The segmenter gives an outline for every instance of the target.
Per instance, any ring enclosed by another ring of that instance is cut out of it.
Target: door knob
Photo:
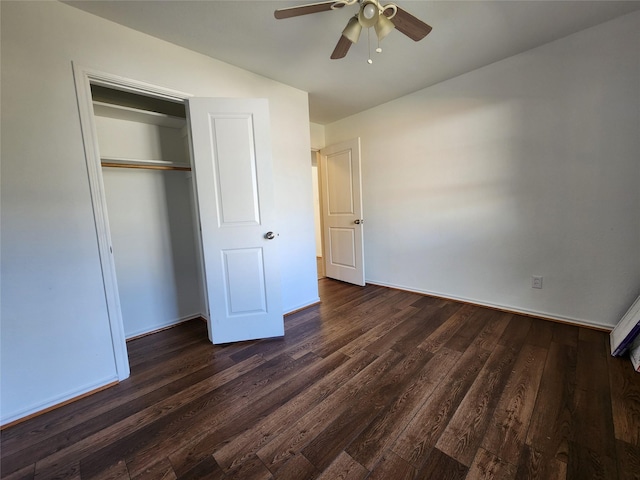
[[[354,224],[359,225],[359,224],[363,224],[364,222],[364,220],[362,219],[356,219],[354,222]]]
[[[270,240],[274,239],[276,235],[273,232],[269,231],[264,236],[264,238]]]

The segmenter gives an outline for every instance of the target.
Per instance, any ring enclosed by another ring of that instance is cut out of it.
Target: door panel
[[[266,313],[266,280],[264,275],[263,250],[258,248],[251,249],[229,250],[223,252],[224,260],[223,264],[227,289],[227,316],[231,316],[255,313]]]
[[[257,168],[253,142],[253,124],[251,115],[245,114],[237,116],[210,117],[212,141],[214,150],[212,154],[217,160],[216,165],[216,172],[220,224],[226,226],[238,226],[242,224],[251,224],[258,225],[260,221],[258,203],[258,189],[256,173]]]
[[[328,215],[354,215],[353,168],[352,153],[351,149],[339,151],[326,157],[326,167],[328,195]]]
[[[359,285],[364,285],[364,266],[360,155],[360,142],[358,138],[320,150],[320,171],[322,190],[324,242],[325,248],[325,273],[328,277]]]
[[[340,228],[330,227],[329,232],[330,243],[329,248],[330,256],[329,260],[333,265],[351,268],[356,268],[356,260],[354,228]]]
[[[276,233],[271,240],[266,238],[267,231],[276,231],[272,181],[268,103],[262,99],[211,99],[196,98],[188,100],[197,199],[199,210],[209,315],[210,340],[216,344],[244,340],[280,336],[284,334]]]

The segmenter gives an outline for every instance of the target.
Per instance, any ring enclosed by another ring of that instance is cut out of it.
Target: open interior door
[[[214,344],[285,335],[281,301],[278,251],[278,236],[275,224],[268,103],[266,99],[226,99],[191,98],[188,103],[196,193],[200,222],[203,260],[209,315],[209,337]]]
[[[358,138],[324,148],[320,152],[320,165],[323,229],[325,276],[361,286],[365,286],[364,271],[363,225],[361,186],[360,147],[360,139]]]

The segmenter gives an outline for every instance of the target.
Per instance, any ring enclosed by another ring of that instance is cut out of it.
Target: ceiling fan
[[[413,40],[418,41],[425,37],[433,28],[392,2],[382,6],[379,0],[332,0],[275,10],[274,14],[276,19],[284,19],[304,15],[338,9],[358,3],[359,7],[358,13],[349,20],[332,54],[330,59],[339,59],[346,56],[352,44],[357,43],[363,28],[373,27],[379,42],[384,38],[395,28]],[[381,52],[379,45],[376,51]],[[372,63],[371,57],[367,62]]]

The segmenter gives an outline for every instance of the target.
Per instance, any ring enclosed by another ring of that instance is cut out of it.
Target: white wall
[[[325,141],[325,126],[313,123],[310,123],[310,130],[311,148],[316,150],[320,150],[326,146]]]
[[[282,256],[281,263],[283,306],[288,311],[318,301],[317,290],[311,184],[308,110],[306,93],[136,32],[57,2],[2,2],[1,7],[2,158],[1,187],[2,322],[1,353],[1,418],[2,424],[98,387],[117,379],[105,302],[72,70],[72,61],[105,72],[200,96],[237,97],[268,97],[270,105],[276,200]]]
[[[190,172],[113,168],[103,168],[103,179],[109,217],[109,223],[116,267],[119,296],[126,338],[156,330],[204,314],[201,283],[197,260]]]
[[[325,130],[327,145],[360,136],[362,140],[365,247],[367,281],[600,326],[614,326],[640,291],[640,59],[640,13],[635,13],[496,63],[330,125]],[[544,276],[543,290],[531,289],[531,275]]]

